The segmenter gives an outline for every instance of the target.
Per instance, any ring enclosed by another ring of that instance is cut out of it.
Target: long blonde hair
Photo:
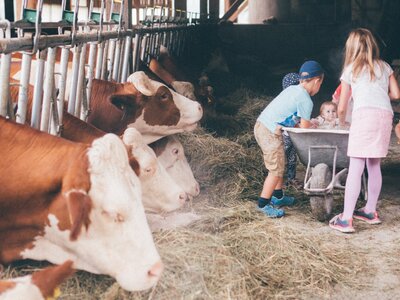
[[[374,71],[374,62],[378,62],[378,63],[381,68],[380,53],[379,48],[377,43],[371,32],[367,29],[363,28],[359,28],[350,32],[349,36],[346,42],[345,51],[345,55],[344,68],[353,63],[352,70],[354,79],[357,78],[363,69],[365,67],[369,73],[372,81],[375,79],[376,75]]]

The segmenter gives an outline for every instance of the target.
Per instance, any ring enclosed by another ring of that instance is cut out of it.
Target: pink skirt
[[[348,150],[347,155],[351,157],[370,158],[382,158],[387,156],[391,136],[393,113],[387,110],[376,108],[361,108],[353,112],[352,117],[352,121],[349,134]]]

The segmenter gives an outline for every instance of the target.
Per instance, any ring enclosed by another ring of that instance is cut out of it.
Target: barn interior
[[[171,56],[182,72],[195,84],[204,81],[213,88],[203,104],[204,114],[199,127],[195,131],[178,134],[187,158],[201,189],[200,195],[190,200],[180,212],[185,216],[197,216],[189,225],[182,219],[166,228],[154,232],[154,239],[166,268],[158,284],[148,290],[140,292],[126,292],[111,277],[80,271],[62,285],[61,299],[363,299],[397,299],[400,294],[399,223],[398,182],[400,178],[400,149],[393,133],[388,157],[382,163],[383,185],[380,206],[384,224],[373,228],[357,223],[358,234],[352,237],[333,234],[328,227],[328,219],[321,222],[311,212],[310,197],[304,193],[303,184],[307,166],[297,162],[297,183],[285,186],[286,191],[297,198],[295,206],[287,210],[287,217],[279,220],[268,219],[255,211],[254,206],[266,175],[261,152],[254,138],[253,127],[259,114],[271,100],[281,92],[283,75],[297,71],[305,60],[319,61],[325,70],[325,79],[319,93],[313,97],[313,116],[318,115],[320,104],[332,98],[342,72],[344,46],[349,33],[353,28],[364,27],[372,31],[379,45],[382,59],[391,65],[400,83],[400,1],[381,0],[125,0],[0,0],[0,45],[1,58],[16,51],[20,57],[34,46],[38,3],[42,3],[42,22],[49,24],[41,29],[40,38],[59,34],[61,3],[71,15],[78,6],[81,20],[93,5],[94,12],[115,16],[112,31],[117,32],[117,26],[149,38],[149,42],[138,43],[133,33],[126,61],[126,70],[99,74],[99,78],[123,83],[129,74],[150,66],[151,58],[159,58],[160,50],[151,41],[151,35],[163,26],[184,27],[187,33],[181,46],[177,41],[168,45]],[[26,260],[5,265],[0,275],[1,279],[24,275],[49,264],[45,262]],[[14,27],[10,36],[16,40],[19,35],[18,28],[23,28],[25,37],[18,45],[19,51],[8,43],[2,20],[9,20]],[[339,213],[343,207],[344,190],[334,192],[333,213]],[[12,117],[6,100],[1,99],[0,114]],[[81,110],[71,112],[84,120],[90,112],[83,103]],[[400,105],[392,104],[395,113],[394,124],[399,121]],[[60,33],[69,35],[73,27],[71,20]],[[21,12],[32,12],[30,21],[21,18]],[[39,51],[52,46],[38,42]],[[48,127],[52,134],[60,134],[52,125]],[[71,44],[69,63],[73,63],[73,48]],[[166,214],[161,217],[161,227],[168,218]],[[364,203],[360,196],[358,207]],[[39,129],[39,123],[30,125]],[[84,85],[91,81],[86,77]],[[179,222],[186,225],[178,228]]]

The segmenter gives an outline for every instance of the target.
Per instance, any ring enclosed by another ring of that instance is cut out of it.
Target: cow
[[[94,79],[92,83],[92,90],[90,102],[91,112],[88,118],[89,123],[102,130],[120,135],[128,127],[135,127],[143,136],[147,144],[155,141],[165,136],[186,131],[191,131],[195,129],[202,116],[203,112],[201,105],[196,102],[176,93],[163,84],[150,79],[144,72],[138,71],[129,76],[126,83],[117,83]]]
[[[151,79],[144,72],[140,71],[134,73],[129,76],[126,83],[119,83],[106,81],[93,78],[90,99],[90,108],[91,112],[88,118],[88,122],[104,131],[121,135],[128,126],[137,128],[146,139],[146,143],[150,143],[162,137],[167,135],[195,129],[203,114],[202,107],[195,101],[189,99],[173,91],[163,84]],[[14,61],[11,70],[13,80],[19,80],[21,76],[19,69],[21,61]],[[31,74],[35,73],[37,63],[33,59],[31,67]],[[67,88],[69,85],[71,72],[67,73]],[[30,76],[30,85],[34,84],[34,76]],[[57,62],[54,69],[58,72],[60,65]]]
[[[157,158],[153,150],[145,143],[141,134],[134,128],[127,128],[124,133],[122,139],[127,148],[130,159],[131,166],[139,178],[142,186],[142,198],[144,207],[146,212],[158,213],[169,212],[180,208],[187,201],[187,195],[184,189],[179,185],[175,181],[162,164]],[[64,111],[63,118],[63,129],[60,135],[67,139],[78,142],[90,143],[96,138],[100,137],[106,134],[106,133],[68,113]]]
[[[124,133],[124,141],[127,147],[130,165],[137,175],[138,175],[142,185],[142,198],[145,210],[148,212],[160,213],[173,211],[179,208],[186,202],[187,196],[183,189],[174,181],[157,159],[153,151],[147,144],[143,143],[143,138],[139,132],[133,128],[129,128]],[[63,124],[61,133],[61,137],[77,142],[90,144],[97,138],[104,136],[105,132],[83,121],[64,110],[63,117]],[[30,114],[32,106],[32,97],[33,87],[29,86],[28,93],[27,122],[30,122]],[[13,101],[16,101],[18,90],[17,86],[11,86],[10,88]],[[126,138],[129,134],[130,138]]]
[[[74,262],[74,268],[97,274],[113,276],[123,289],[130,291],[143,290],[152,287],[159,279],[163,266],[153,240],[146,218],[141,198],[141,188],[139,179],[129,165],[127,152],[120,138],[112,134],[107,134],[88,145],[65,140],[0,117],[0,181],[0,263],[8,263],[23,259],[46,260],[57,265],[69,259]]]
[[[57,299],[60,294],[58,286],[75,272],[72,266],[73,262],[70,259],[61,265],[48,267],[42,270],[37,271],[29,275],[6,280],[0,280],[0,300],[12,300],[25,299],[34,300]]]
[[[190,166],[186,158],[182,144],[176,136],[172,135],[163,138],[149,145],[154,151],[157,157],[160,162],[171,176],[185,191],[191,198],[199,195],[200,191],[200,187],[194,176]]]
[[[179,93],[191,99],[199,102],[208,113],[213,112],[215,108],[216,101],[214,95],[214,90],[210,83],[207,75],[203,72],[198,78],[196,77],[190,76],[184,72],[177,62],[170,55],[166,47],[161,46],[158,60],[152,59],[149,66],[152,71],[169,84]]]

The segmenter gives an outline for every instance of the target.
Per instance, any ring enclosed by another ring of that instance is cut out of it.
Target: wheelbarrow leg
[[[333,191],[330,191],[320,195],[315,195],[310,196],[310,204],[312,213],[315,218],[320,221],[324,221],[328,219],[332,211],[333,201]],[[332,173],[328,165],[320,163],[313,168],[312,169],[310,181],[310,188],[317,189],[321,189],[325,188],[329,185],[332,180]]]

